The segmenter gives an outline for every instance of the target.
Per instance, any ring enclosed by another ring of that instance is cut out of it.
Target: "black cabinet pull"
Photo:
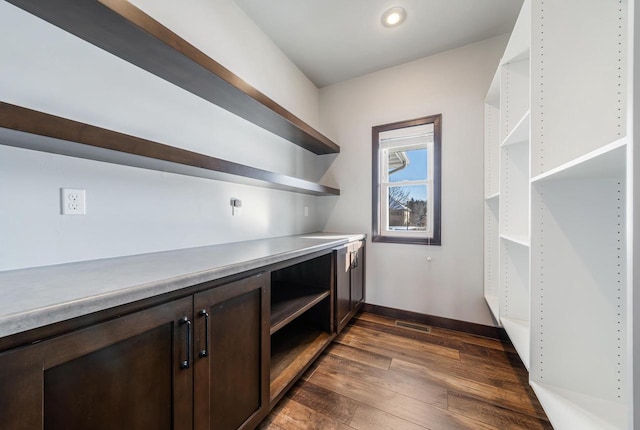
[[[208,312],[204,309],[203,309],[199,311],[198,315],[200,316],[204,316],[205,318],[205,345],[204,349],[200,350],[198,356],[199,354],[199,357],[203,358],[208,356],[209,344],[209,316]]]
[[[186,359],[180,363],[180,369],[186,369],[190,367],[191,355],[191,328],[192,324],[190,320],[185,316],[179,320],[180,325],[186,325]]]

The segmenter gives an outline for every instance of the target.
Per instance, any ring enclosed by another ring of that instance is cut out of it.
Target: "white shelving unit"
[[[634,181],[633,136],[632,60],[634,18],[627,0],[562,1],[526,0],[498,70],[499,86],[499,161],[495,161],[495,142],[486,138],[485,180],[485,297],[530,372],[530,382],[555,429],[634,429],[634,414],[640,416],[640,407],[634,408],[633,391],[640,393],[638,376],[634,369],[633,308],[640,308],[640,294],[633,295],[634,256],[633,247],[634,216],[634,196],[640,188]],[[494,129],[494,112],[486,108],[485,127]],[[496,263],[499,276],[495,285]],[[496,100],[493,93],[486,100]],[[495,176],[500,178],[495,190]],[[497,200],[497,210],[490,210]],[[496,287],[499,303],[495,304]]]
[[[632,429],[632,378],[629,361],[632,339],[628,324],[628,303],[632,297],[627,287],[627,200],[633,196],[627,195],[627,153],[630,145],[626,117],[631,108],[627,98],[628,2],[598,0],[576,5],[571,2],[536,3],[532,14],[534,25],[545,32],[535,32],[532,45],[532,96],[537,102],[532,107],[532,257],[531,264],[532,298],[531,381],[553,425],[559,429],[568,428],[597,429]],[[584,22],[598,22],[597,28],[584,27]]]
[[[499,203],[500,199],[499,188],[500,134],[500,69],[495,74],[485,101],[485,195],[484,208],[485,230],[484,234],[485,238],[484,249],[485,260],[484,283],[485,287],[484,296],[496,322],[500,323],[499,301],[500,303],[499,290]]]
[[[530,108],[529,84],[530,80],[530,1],[526,0],[485,101],[485,195],[489,196],[485,200],[485,298],[494,317],[506,330],[527,367],[529,366],[529,302],[529,210]]]

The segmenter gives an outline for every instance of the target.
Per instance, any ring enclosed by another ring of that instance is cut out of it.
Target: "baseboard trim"
[[[362,311],[393,318],[416,322],[423,324],[459,331],[471,334],[500,340],[505,341],[509,340],[505,330],[503,328],[490,326],[453,319],[425,314],[393,308],[365,303],[363,306]]]

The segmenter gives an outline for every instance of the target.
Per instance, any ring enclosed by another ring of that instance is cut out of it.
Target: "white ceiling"
[[[523,0],[269,0],[234,0],[238,5],[317,86],[321,87],[495,36],[512,31]],[[383,28],[380,20],[383,12],[393,6],[403,6],[407,11],[407,19],[399,28]]]

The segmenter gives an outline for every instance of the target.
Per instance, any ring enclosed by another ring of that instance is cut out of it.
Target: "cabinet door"
[[[351,267],[351,310],[356,311],[364,300],[365,294],[365,284],[364,280],[365,270],[365,254],[364,241],[358,244],[357,249],[351,253],[351,258],[352,262]]]
[[[186,298],[155,307],[26,347],[0,354],[0,428],[13,430],[30,429],[60,430],[165,429],[186,430],[192,428],[192,372],[189,333],[191,327],[192,299]]]
[[[262,274],[212,289],[195,295],[196,328],[195,403],[196,430],[230,430],[255,427],[268,411],[269,403],[269,275]]]
[[[345,327],[350,317],[351,303],[350,271],[351,269],[351,254],[346,246],[334,251],[335,259],[336,278],[335,280],[336,290],[335,309],[336,327],[338,334]]]

